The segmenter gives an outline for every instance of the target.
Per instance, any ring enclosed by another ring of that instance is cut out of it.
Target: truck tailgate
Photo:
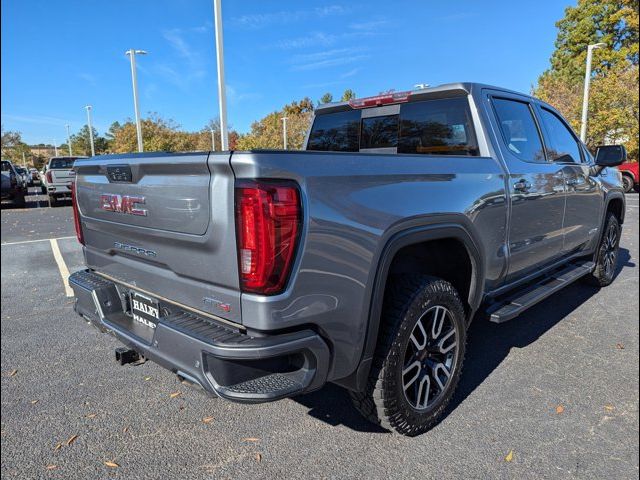
[[[77,199],[85,241],[85,256],[88,267],[130,286],[158,297],[235,322],[241,322],[234,217],[234,177],[229,162],[229,154],[190,153],[186,154],[135,154],[100,156],[76,162]]]

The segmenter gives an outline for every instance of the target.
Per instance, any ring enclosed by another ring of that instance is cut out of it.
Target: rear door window
[[[519,158],[525,161],[536,162],[546,162],[546,159],[539,131],[529,104],[525,102],[501,98],[493,98],[492,101],[499,124],[503,139],[510,152]]]
[[[438,155],[454,155],[479,156],[479,151],[468,101],[466,97],[421,101],[402,104],[400,111],[400,123],[398,149],[398,153],[412,153]]]
[[[357,152],[359,148],[360,124],[360,116],[361,112],[357,110],[348,111],[316,116],[309,137],[307,150],[332,151]]]

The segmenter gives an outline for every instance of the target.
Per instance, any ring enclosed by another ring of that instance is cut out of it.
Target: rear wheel
[[[596,266],[592,274],[586,277],[586,280],[593,285],[600,287],[608,286],[613,281],[617,265],[620,238],[621,236],[621,227],[617,218],[613,213],[609,212],[605,223],[605,227],[595,259]]]
[[[403,277],[394,283],[385,301],[382,322],[382,332],[365,392],[351,392],[351,397],[357,409],[370,421],[408,436],[414,436],[429,430],[441,417],[458,383],[465,353],[466,329],[464,309],[457,292],[450,283],[432,276]]]
[[[26,204],[25,197],[24,193],[19,193],[21,194],[18,194],[14,197],[13,202],[14,206],[18,207],[19,208],[24,208]]]
[[[633,191],[634,189],[634,182],[633,178],[629,175],[623,174],[622,179],[623,189],[625,193],[629,193]]]
[[[56,207],[57,205],[57,197],[54,195],[49,195],[48,198],[49,207]]]

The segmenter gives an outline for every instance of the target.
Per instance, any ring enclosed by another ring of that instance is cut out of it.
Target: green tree
[[[346,89],[343,94],[341,98],[341,101],[348,101],[356,98],[356,96],[355,92],[351,89]]]
[[[70,140],[71,140],[72,153],[75,155],[91,156],[91,145],[88,125],[84,125],[77,133],[72,135]],[[96,155],[104,153],[108,151],[108,142],[106,138],[99,136],[98,131],[93,127],[94,146]]]
[[[250,133],[241,135],[237,142],[237,150],[248,150],[262,148],[283,149],[283,125],[282,118],[287,116],[287,140],[288,148],[293,150],[301,148],[314,111],[313,102],[308,98],[285,105],[280,111],[273,112],[262,119],[252,124]]]
[[[638,159],[638,0],[579,0],[577,5],[566,9],[564,18],[557,23],[558,35],[550,62],[550,68],[541,75],[533,94],[558,108],[577,131],[580,127],[581,108],[587,45],[602,42],[606,44],[605,48],[594,50],[592,78],[588,118],[587,144],[591,149],[604,142],[621,141],[626,145],[630,159]]]
[[[324,104],[331,103],[333,100],[333,95],[330,93],[328,92],[323,95],[320,98],[318,102],[319,106],[320,104]]]

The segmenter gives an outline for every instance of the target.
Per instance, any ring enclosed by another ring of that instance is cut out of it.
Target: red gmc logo
[[[107,211],[140,216],[147,216],[147,209],[138,208],[137,205],[145,205],[145,197],[139,196],[132,196],[112,194],[104,194],[100,196],[101,209]]]

